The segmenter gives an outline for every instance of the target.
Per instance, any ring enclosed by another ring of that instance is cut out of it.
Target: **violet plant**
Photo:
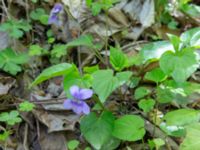
[[[105,48],[109,53],[105,64],[111,65],[100,67],[108,69],[99,69],[99,65],[85,68],[80,67],[81,73],[77,69],[78,67],[73,64],[63,63],[52,66],[44,70],[35,80],[32,84],[32,86],[40,83],[53,77],[60,76],[64,77],[63,85],[67,98],[63,103],[65,110],[71,110],[75,113],[80,116],[80,132],[95,150],[113,150],[119,148],[120,143],[127,141],[132,142],[141,140],[146,149],[146,142],[148,141],[150,149],[157,148],[165,144],[170,145],[166,139],[162,137],[173,136],[177,137],[186,137],[180,146],[180,150],[191,149],[200,149],[198,134],[193,133],[200,130],[199,117],[199,110],[184,108],[188,104],[192,104],[188,100],[191,93],[200,93],[200,84],[196,84],[188,81],[192,74],[199,68],[200,60],[199,54],[195,50],[200,48],[200,27],[184,32],[180,37],[173,35],[168,35],[170,41],[161,41],[148,44],[142,48],[138,55],[134,55],[135,58],[127,56],[120,47],[110,46],[108,42],[109,37],[106,32],[106,40]],[[21,66],[16,69],[16,65],[22,65],[26,59],[22,60],[26,55],[19,56],[12,51],[5,49],[0,54],[0,68],[15,76],[21,70]],[[21,39],[25,32],[31,30],[29,23],[22,21],[9,20],[0,26],[0,30],[9,32],[10,37]],[[0,121],[10,126],[14,125],[22,121],[19,111],[30,111],[36,106],[26,101],[20,104],[17,111],[4,112],[0,114]],[[67,43],[63,48],[63,45],[57,48],[62,56],[67,54],[65,49],[77,46],[85,46],[94,50],[98,47],[93,42],[92,35],[80,35],[79,38]],[[105,13],[108,21],[109,8],[112,7],[116,0],[86,0],[88,7],[92,10],[92,14],[96,16],[100,13]],[[48,24],[57,26],[62,28],[63,25],[61,17],[64,11],[64,6],[60,3],[56,3],[49,14]],[[180,107],[176,110],[167,112],[163,111],[164,114],[159,115],[159,111],[161,103],[169,104],[173,103]],[[144,83],[146,81],[154,83],[153,91],[156,93],[151,95],[151,89],[139,83]],[[158,127],[166,133],[155,140],[155,133]],[[120,91],[115,95],[118,102],[114,103],[109,97],[116,90]],[[159,65],[151,70],[145,70],[151,62],[155,62]],[[91,98],[96,105],[91,109],[86,100]],[[134,110],[122,105],[127,103],[132,100]],[[8,131],[3,129],[3,136],[5,140],[10,133],[10,127]],[[30,46],[35,49],[41,53],[43,49],[36,45]],[[135,66],[142,69],[133,71],[130,67]],[[35,20],[40,20],[43,25],[47,25],[47,19],[44,24],[37,16]],[[104,58],[99,54],[98,59],[103,62]],[[106,30],[109,30],[109,25],[106,20]],[[72,142],[73,147],[78,145],[76,141]],[[44,13],[39,8],[36,12]],[[129,98],[131,93],[135,93],[133,97]],[[152,132],[152,125],[149,123],[153,123],[154,131]],[[113,104],[115,109],[110,108]],[[48,43],[53,44],[54,40]],[[0,140],[3,138],[0,133]],[[120,98],[116,97],[119,93]],[[148,127],[144,126],[148,123]],[[144,78],[139,78],[144,75]],[[172,146],[172,149],[177,149]],[[125,83],[127,85],[122,87]],[[148,132],[147,136],[144,135]]]
[[[61,26],[62,25],[62,21],[58,18],[61,18],[59,17],[63,9],[63,5],[60,3],[56,3],[52,9],[50,13],[50,15],[48,20],[48,24],[53,24],[57,26]]]
[[[118,147],[121,141],[130,141],[132,142],[140,140],[144,141],[144,137],[147,131],[152,134],[145,126],[145,118],[146,114],[153,114],[153,118],[157,118],[157,112],[153,112],[154,109],[159,104],[172,102],[172,101],[176,102],[174,95],[176,96],[180,93],[174,93],[179,89],[181,88],[187,92],[188,89],[182,86],[184,83],[184,86],[188,85],[187,79],[195,72],[199,65],[199,57],[195,51],[195,46],[199,46],[197,40],[200,34],[200,28],[198,28],[193,31],[186,32],[181,35],[181,37],[169,36],[170,42],[166,42],[169,48],[165,52],[162,48],[164,42],[154,43],[156,48],[150,46],[144,47],[139,53],[138,58],[131,58],[124,54],[120,47],[110,47],[110,63],[113,69],[96,69],[86,73],[80,74],[77,68],[74,64],[64,63],[58,64],[44,70],[34,81],[31,86],[38,84],[50,78],[58,76],[64,76],[64,88],[67,94],[67,98],[63,104],[65,109],[72,111],[79,115],[84,115],[80,122],[80,130],[86,140],[97,150],[106,149],[112,150]],[[126,84],[127,89],[132,92],[133,89],[135,94],[133,99],[138,106],[137,109],[143,110],[141,114],[134,115],[130,114],[122,115],[116,119],[115,112],[111,112],[106,104],[110,102],[108,98],[115,90],[119,89],[123,101],[126,94],[125,91],[124,95],[120,89],[123,84]],[[142,68],[153,60],[157,61],[160,65],[158,67],[145,73],[144,79],[156,83],[156,96],[152,97],[151,92],[146,92],[148,88],[142,88],[138,85],[140,81],[140,74],[138,73],[133,74],[133,71],[123,71],[132,66],[142,65]],[[194,113],[194,118],[198,117],[196,114],[197,110],[191,110],[179,109],[182,111],[168,113],[157,123],[156,120],[152,120],[154,126],[159,126],[161,122],[165,120],[167,122],[166,126],[159,127],[167,134],[165,135],[175,136],[175,133],[167,130],[169,122],[173,122],[173,125],[180,125],[185,127],[185,121],[191,117],[187,116],[184,120],[174,119],[170,116],[180,116],[189,114],[190,112]],[[49,19],[49,24],[61,25],[61,20],[58,18],[63,8],[62,4],[57,3],[51,11]],[[89,105],[84,101],[92,97],[93,93],[94,94],[93,98],[98,104],[104,106],[98,111],[91,112]],[[82,39],[80,37],[78,42],[74,40],[70,46],[87,46],[91,47],[92,42],[88,44]],[[174,90],[171,94],[169,100],[167,100],[169,91],[164,91],[169,89],[162,89],[166,86]],[[184,41],[185,37],[188,37],[198,31],[198,34],[194,35],[188,41]],[[189,85],[195,87],[191,93],[200,86],[199,85],[191,84]],[[179,48],[179,46],[185,44],[185,48]],[[169,59],[174,59],[170,64]],[[138,83],[134,82],[137,77]],[[179,134],[180,137],[185,135]],[[69,91],[71,98],[67,92]],[[161,100],[163,96],[165,100]],[[164,141],[166,139],[160,139]]]
[[[75,85],[70,88],[70,92],[73,98],[72,99],[68,99],[64,101],[64,105],[63,103],[65,109],[69,110],[73,110],[76,114],[80,115],[82,114],[86,114],[86,115],[90,113],[90,108],[86,102],[84,101],[87,99],[91,98],[93,94],[93,91],[90,89],[82,89]]]

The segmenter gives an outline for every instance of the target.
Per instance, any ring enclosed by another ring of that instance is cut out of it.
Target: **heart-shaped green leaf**
[[[108,69],[109,70],[99,70],[93,73],[93,79],[94,77],[92,88],[93,86],[93,88],[95,92],[99,97],[99,98],[102,103],[105,102],[105,101],[110,94],[119,86],[119,82],[117,78],[113,76],[113,71]]]
[[[87,116],[84,117],[81,121],[81,131],[84,136],[86,139],[94,148],[99,150],[104,144],[105,143],[109,141],[112,137],[112,133],[114,120],[114,116],[109,112],[103,112],[100,117],[97,117],[95,113],[91,113]]]
[[[190,48],[186,48],[177,53],[174,53],[169,51],[163,54],[161,58],[160,59],[160,66],[163,71],[166,75],[171,75],[176,82],[183,82],[187,80],[187,78],[191,76],[196,70],[199,66],[199,55]]]
[[[144,125],[144,121],[141,117],[134,115],[125,115],[120,118],[116,120],[115,119],[114,125],[113,136],[114,136],[122,140],[131,141],[136,141],[142,139],[145,133]]]

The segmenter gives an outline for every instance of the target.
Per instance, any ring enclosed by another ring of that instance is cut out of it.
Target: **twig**
[[[26,9],[26,16],[28,21],[30,21],[28,8],[28,0],[26,0],[26,7],[25,5]]]
[[[89,61],[96,55],[93,53],[91,54],[82,62],[81,67],[84,67],[88,62],[89,64]]]
[[[125,45],[120,49],[125,50],[131,47],[135,47],[134,46],[147,43],[149,41],[142,40],[144,41],[138,41],[129,43],[129,44]]]
[[[106,57],[105,55],[106,59],[106,63],[108,65],[105,67],[109,68],[109,62],[108,49],[108,38],[109,40],[108,33],[108,11],[106,11],[106,41],[105,45]]]
[[[36,127],[37,131],[38,139],[40,138],[40,125],[38,119],[36,119]]]
[[[64,97],[60,98],[56,98],[52,99],[40,100],[28,101],[31,102],[37,105],[46,104],[54,104],[63,103],[63,100],[67,99],[65,98],[67,97]],[[3,105],[3,104],[0,105],[0,110],[0,111],[5,110],[5,109],[5,106],[6,107],[14,107],[18,106],[21,102],[25,101],[25,100],[18,98],[15,99],[19,101],[20,101],[20,102],[12,104],[7,104]],[[3,110],[1,108],[2,108],[4,108]]]
[[[81,58],[81,50],[79,45],[77,49],[78,57],[78,66],[80,74],[82,75],[82,71]],[[80,37],[80,32],[79,30],[78,37]]]
[[[2,2],[3,8],[8,18],[9,20],[10,18],[10,16],[7,8],[5,4],[4,0],[2,0]]]
[[[23,146],[25,150],[29,150],[28,146],[27,148],[27,143],[28,129],[28,124],[26,122],[25,127],[24,138],[23,142]]]

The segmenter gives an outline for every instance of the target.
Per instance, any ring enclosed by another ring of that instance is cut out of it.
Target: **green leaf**
[[[101,102],[104,103],[108,97],[119,85],[118,80],[117,78],[113,76],[113,71],[108,69],[109,70],[100,70],[93,73],[93,78],[94,78],[92,86],[95,92],[98,96]]]
[[[90,74],[94,73],[94,72],[99,70],[99,66],[97,65],[93,66],[87,66],[83,68],[84,73],[89,73]]]
[[[44,15],[45,14],[45,10],[42,8],[38,8],[36,9],[32,11],[31,11],[30,15],[31,19],[36,20],[40,20],[40,16]]]
[[[131,88],[136,88],[134,87],[138,86],[139,83],[141,79],[140,77],[132,77],[128,83],[128,86]]]
[[[65,91],[68,91],[71,86],[76,85],[80,87],[84,87],[83,86],[82,82],[81,77],[77,69],[72,72],[69,72],[64,78],[64,83],[63,81]]]
[[[180,146],[180,150],[199,150],[200,144],[200,123],[194,123],[196,124],[192,124],[186,127],[186,136],[184,140],[183,141]]]
[[[174,89],[172,90],[180,88],[183,89],[183,90],[185,94],[186,95],[188,96],[194,93],[200,93],[200,84],[191,82],[187,82],[181,83],[182,84],[176,82],[173,80],[168,80],[164,82],[164,85],[170,87]]]
[[[112,7],[114,3],[118,2],[120,0],[100,0],[102,1],[98,1],[102,4],[102,8],[106,11],[111,7]]]
[[[94,16],[98,15],[101,11],[102,9],[106,11],[111,7],[112,7],[114,3],[118,2],[118,0],[105,0],[97,1],[93,2],[92,0],[86,0],[86,5],[91,8],[92,13]]]
[[[200,48],[200,29],[199,31],[195,33],[191,39],[190,44],[193,48],[194,47]]]
[[[194,18],[198,18],[200,13],[200,6],[193,4],[186,4],[181,6],[181,10],[188,15]]]
[[[14,38],[19,38],[23,36],[24,32],[26,32],[30,30],[31,28],[30,24],[27,21],[23,20],[9,20],[5,22],[0,25],[0,31],[4,31],[8,33],[9,35],[10,36]]]
[[[190,44],[190,42],[192,38],[196,33],[200,32],[200,27],[196,27],[198,28],[193,28],[189,30],[188,30],[185,32],[181,34],[180,38],[183,43],[184,41],[184,44]]]
[[[93,80],[93,76],[90,74],[84,74],[82,77],[82,81],[84,85],[84,87],[88,88],[92,86]]]
[[[120,72],[116,73],[116,77],[118,78],[119,84],[120,85],[122,85],[128,82],[133,73],[130,71],[123,71],[125,72]]]
[[[8,48],[6,49],[5,49],[1,51],[0,52],[0,68],[7,72],[8,72],[13,75],[16,75],[19,71],[20,73],[21,69],[20,65],[26,63],[28,60],[27,54],[23,53],[19,54],[16,54],[12,49]]]
[[[165,145],[165,141],[163,139],[159,138],[155,138],[154,140],[153,138],[153,141],[156,147],[156,149],[158,149],[162,146]]]
[[[49,37],[48,39],[48,43],[51,44],[55,42],[55,38],[53,37]]]
[[[92,8],[91,6],[92,13],[95,17],[97,15],[101,12],[102,6],[100,3],[97,2],[93,2],[95,3],[92,3]]]
[[[148,144],[150,145],[150,149],[153,150],[154,146],[156,149],[157,150],[159,150],[160,147],[164,145],[165,145],[164,139],[163,141],[161,138],[156,138],[152,140],[148,140]]]
[[[65,75],[74,70],[74,66],[68,63],[60,63],[62,64],[55,65],[48,68],[44,70],[43,71],[32,83],[30,86],[31,87],[36,85],[44,81],[54,77],[59,76]]]
[[[25,101],[19,104],[19,110],[22,111],[28,112],[33,110],[35,107],[35,105],[34,104],[27,101]]]
[[[177,104],[185,105],[190,103],[194,100],[191,100],[191,94],[200,93],[200,85],[195,83],[188,82],[178,83],[173,80],[166,80],[163,84],[158,87],[157,87],[156,91],[157,95],[157,100],[161,103],[167,103],[173,101]]]
[[[177,27],[179,23],[174,19],[173,19],[167,24],[168,28],[169,28],[173,30],[177,29],[179,27]]]
[[[37,3],[39,1],[37,0],[30,0],[34,3]]]
[[[9,112],[4,112],[0,114],[0,120],[1,122],[5,122],[9,125],[13,125],[22,121],[20,117],[19,116],[19,112],[17,111],[10,111],[12,112],[7,113]]]
[[[66,75],[65,74],[63,85],[64,83],[64,89],[66,92],[68,97],[72,96],[71,95],[69,91],[70,87],[74,85],[76,85],[83,88],[90,88],[92,84],[92,79],[93,79],[91,75],[87,74],[86,74],[83,76],[79,75],[81,74],[79,73],[77,68],[74,69],[74,70],[70,72]]]
[[[134,65],[138,66],[143,64],[143,59],[141,55],[139,54],[135,54],[137,55],[129,56],[127,57],[128,63],[127,61],[126,68],[132,67]]]
[[[121,49],[112,47],[110,47],[110,62],[113,68],[117,71],[119,71],[123,70],[126,66],[128,62],[128,60],[127,56],[123,53]]]
[[[49,29],[46,33],[46,35],[49,39],[49,37],[53,37],[54,35],[52,29]]]
[[[69,150],[74,150],[78,147],[79,143],[80,142],[76,140],[72,140],[67,143],[67,148],[68,146]]]
[[[4,141],[5,142],[8,138],[11,133],[10,131],[4,131],[0,133],[0,141]]]
[[[35,20],[36,21],[40,21],[43,25],[47,25],[48,23],[49,14],[48,16],[43,8],[38,8],[33,11],[31,11],[30,15],[31,19]]]
[[[151,99],[146,99],[148,100],[145,99],[141,99],[143,100],[140,100],[138,104],[139,108],[140,108],[145,112],[149,112],[153,109],[155,104],[155,100]]]
[[[180,126],[172,125],[169,126],[165,124],[167,123],[162,122],[159,127],[168,135],[176,137],[184,137],[186,135],[186,131],[184,127]]]
[[[116,138],[112,137],[105,143],[104,144],[101,148],[101,150],[116,150],[116,148],[120,145],[120,141],[122,141]]]
[[[87,147],[83,150],[93,150],[89,147]]]
[[[196,123],[194,122],[199,122],[200,118],[200,112],[196,110],[190,109],[178,109],[180,110],[176,110],[168,112],[164,117],[164,120],[166,120],[167,125],[174,125],[183,126],[189,124]]]
[[[22,37],[24,33],[22,33],[24,32],[16,28],[13,28],[13,30],[9,32],[9,35],[14,38],[18,38],[17,39]]]
[[[43,25],[48,25],[48,21],[49,15],[42,15],[42,17],[41,15],[39,19],[40,21]]]
[[[126,115],[122,117],[116,120],[115,119],[114,125],[113,136],[114,136],[122,140],[129,141],[136,141],[142,139],[145,134],[144,124],[144,120],[140,117],[135,115]]]
[[[173,92],[174,89],[170,87],[162,85],[158,86],[160,87],[157,87],[156,91],[157,97],[158,102],[163,103],[168,103],[172,101],[176,98],[177,93]]]
[[[29,24],[30,23],[25,20],[12,20],[13,25],[17,26],[15,27],[22,30],[26,32],[27,32],[31,29],[32,29],[31,25]]]
[[[94,47],[93,42],[93,37],[90,35],[81,35],[81,36],[72,41],[67,44],[67,48],[69,48],[79,46],[86,46],[91,48]]]
[[[92,4],[92,1],[94,0],[86,0],[86,4],[89,8]]]
[[[179,5],[187,4],[193,0],[179,0]]]
[[[157,83],[164,81],[167,77],[164,73],[160,68],[156,68],[152,70],[151,71],[146,73],[144,78],[147,80],[153,81]]]
[[[184,49],[177,53],[174,53],[169,51],[163,54],[160,60],[160,66],[163,71],[166,75],[171,75],[176,82],[183,82],[187,80],[187,78],[191,76],[196,70],[199,66],[199,57],[198,53],[194,52],[192,49],[188,48],[186,49]]]
[[[180,39],[178,36],[170,34],[167,34],[170,40],[170,41],[172,44],[175,50],[175,51],[179,51]]]
[[[34,44],[36,45],[31,45],[29,49],[29,55],[32,56],[39,56],[43,53],[43,49],[44,48],[40,47],[40,45]]]
[[[111,134],[113,129],[114,117],[111,112],[103,112],[100,117],[97,118],[96,114],[95,113],[91,113],[87,116],[86,116],[82,119],[80,124],[81,132],[89,143],[96,149],[101,149],[102,146],[108,141],[109,141],[112,136]]]
[[[56,57],[59,58],[62,56],[67,55],[67,45],[63,44],[58,44],[54,45],[54,46],[51,52],[51,55]]]
[[[173,47],[171,43],[167,41],[158,41],[160,42],[155,42],[147,44],[141,49],[140,54],[143,59],[144,63],[148,61],[151,61],[156,59],[160,59],[161,55],[167,51],[171,50],[172,51],[173,51]]]
[[[146,96],[150,93],[149,89],[145,87],[140,87],[136,89],[134,94],[134,98],[137,100],[142,98]]]

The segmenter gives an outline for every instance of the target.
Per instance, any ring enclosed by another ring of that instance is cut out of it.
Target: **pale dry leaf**
[[[143,5],[142,8],[141,13],[140,11],[139,18],[141,23],[143,27],[150,27],[154,22],[155,11],[154,4],[155,6],[154,1],[155,0],[146,0]]]
[[[12,78],[8,77],[0,77],[0,95],[4,95],[9,93],[8,92],[12,86],[16,83],[16,80]]]
[[[8,47],[10,44],[11,39],[9,37],[8,33],[4,32],[0,32],[0,51]]]
[[[41,110],[34,110],[33,113],[36,117],[41,122],[48,127],[48,132],[63,131],[69,130],[73,131],[75,129],[75,125],[78,121],[79,123],[80,116],[73,114],[67,114],[63,113],[61,114],[57,112],[53,112]]]
[[[64,5],[68,6],[68,8],[72,16],[76,19],[78,19],[80,16],[81,12],[83,8],[83,1],[81,0],[63,0],[61,1],[65,4]]]

